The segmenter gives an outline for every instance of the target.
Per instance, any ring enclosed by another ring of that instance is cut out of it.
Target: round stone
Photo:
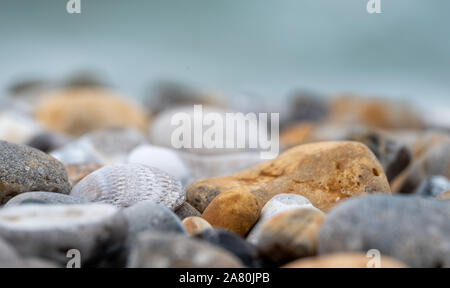
[[[19,205],[32,203],[51,204],[64,204],[68,205],[81,204],[86,202],[80,199],[68,195],[51,192],[27,192],[18,195],[8,201],[4,206],[5,207],[15,206]]]
[[[212,229],[212,226],[204,219],[200,217],[191,216],[184,219],[182,222],[186,230],[189,234],[194,235],[201,233],[206,230],[208,229]]]

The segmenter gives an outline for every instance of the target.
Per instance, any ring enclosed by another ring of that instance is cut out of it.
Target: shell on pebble
[[[125,163],[128,153],[134,148],[147,142],[144,136],[138,131],[134,129],[124,128],[114,128],[112,129],[107,129],[94,131],[86,134],[74,141],[50,153],[51,155],[65,164],[96,163],[105,165],[108,164]]]
[[[41,191],[35,192],[28,192],[22,193],[14,197],[7,202],[4,206],[4,208],[26,204],[31,203],[54,204],[64,204],[68,205],[81,204],[85,202],[81,199],[76,198],[69,195],[62,194],[58,193]]]
[[[65,265],[68,261],[67,252],[72,249],[77,249],[81,255],[81,267],[92,265],[97,261],[104,261],[104,259],[113,259],[113,255],[122,255],[120,247],[124,247],[127,235],[128,227],[127,222],[122,212],[112,205],[100,204],[66,205],[34,205],[30,204],[0,209],[0,237],[16,249],[18,253],[26,257],[39,257],[57,262]]]
[[[262,225],[275,216],[279,214],[290,210],[297,209],[308,208],[313,209],[315,208],[308,199],[302,196],[295,194],[283,194],[285,193],[276,195],[264,205],[263,209],[261,210],[261,214],[258,221],[249,233],[247,237],[247,241],[255,244],[257,243],[258,235],[260,234]]]
[[[180,206],[185,201],[185,194],[180,182],[166,173],[156,168],[136,163],[131,163],[127,164],[108,165],[88,175],[73,188],[70,195],[76,197],[92,202],[98,202],[111,204],[117,207],[123,208],[128,207],[145,200],[151,201],[156,204],[159,204],[173,210]]]
[[[181,181],[184,185],[189,181],[190,175],[189,171],[184,162],[180,158],[176,152],[168,148],[149,145],[143,145],[137,147],[130,152],[127,159],[127,163],[137,163],[144,164],[149,166],[158,168]]]

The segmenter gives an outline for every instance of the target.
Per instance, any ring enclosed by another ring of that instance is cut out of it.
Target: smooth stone
[[[415,194],[426,197],[436,197],[440,194],[449,190],[450,190],[450,180],[445,177],[441,176],[432,176],[423,181],[422,183],[416,191]]]
[[[43,129],[36,121],[26,114],[15,109],[11,110],[10,105],[5,106],[0,106],[0,139],[6,141],[12,142],[18,144],[24,144],[30,139],[43,130]],[[2,107],[9,107],[9,111],[2,111]]]
[[[310,257],[297,260],[289,263],[283,266],[282,268],[376,268],[372,262],[370,262],[372,258],[368,258],[366,254],[352,253],[335,253],[337,254],[332,254],[315,257]],[[382,255],[381,254],[379,265],[381,265],[377,268],[407,268],[405,264],[395,259]]]
[[[51,152],[51,155],[67,165],[73,164],[96,163],[104,165],[109,164],[114,164],[125,163],[129,152],[136,147],[146,143],[147,141],[143,134],[138,131],[138,130],[126,128],[113,128],[109,129],[98,130],[88,133],[56,150]]]
[[[247,237],[247,241],[257,245],[257,240],[259,233],[260,235],[262,225],[275,216],[286,211],[295,209],[310,208],[315,208],[308,199],[302,196],[295,194],[278,194],[269,200],[264,206],[261,211],[261,214],[257,222],[254,226],[250,232]]]
[[[71,139],[71,138],[66,136],[54,133],[44,132],[42,132],[35,135],[30,139],[26,142],[26,145],[34,148],[46,153],[48,153],[61,147],[69,143]]]
[[[275,195],[289,193],[296,194],[306,197],[317,208],[326,212],[339,202],[352,197],[373,193],[390,193],[390,187],[382,167],[372,152],[363,144],[356,142],[344,142],[325,142],[300,145],[286,151],[276,158],[241,172],[225,177],[201,179],[190,184],[186,189],[187,201],[201,212],[208,203],[218,195],[225,192],[235,190],[248,191],[255,195],[260,203],[261,207]]]
[[[174,233],[180,233],[185,234],[186,230],[178,217],[169,209],[160,205],[148,201],[144,201],[136,204],[123,210],[124,213],[129,225],[129,239],[132,243],[137,239],[137,235],[142,232],[146,231]]]
[[[128,267],[133,268],[242,268],[243,266],[240,260],[226,251],[222,249],[202,241],[190,237],[177,234],[164,234],[148,232],[144,232],[138,236],[137,244],[131,252],[129,258]]]
[[[180,180],[183,184],[187,184],[190,178],[190,173],[188,169],[184,163],[180,158],[176,152],[168,148],[149,145],[144,145],[134,148],[129,154],[127,159],[127,163],[138,163],[146,165],[157,168]]]
[[[0,268],[57,268],[57,265],[49,261],[40,259],[32,258],[24,258],[19,255],[18,254],[13,247],[0,238]]]
[[[182,220],[188,217],[195,216],[200,217],[201,215],[201,213],[191,205],[189,203],[185,202],[179,206],[179,207],[174,210],[175,214]]]
[[[412,267],[450,267],[450,226],[447,221],[450,217],[450,202],[416,197],[375,195],[349,200],[339,205],[328,214],[319,233],[319,254],[325,254],[337,252],[355,252],[360,251],[365,252],[371,249],[378,249],[382,254],[396,258]]]
[[[184,202],[185,197],[181,182],[159,169],[136,163],[127,164],[107,165],[95,171],[87,176],[77,184],[73,188],[70,195],[76,197],[83,199],[89,202],[97,202],[111,204],[117,207],[122,208],[131,206],[139,202],[147,200],[174,210]]]
[[[214,227],[220,227],[236,233],[241,236],[244,237],[256,222],[259,217],[261,209],[257,198],[249,192],[237,190],[223,193],[214,198],[202,214],[202,218],[206,220]]]
[[[40,192],[26,192],[18,195],[9,200],[4,206],[4,208],[14,206],[32,203],[51,204],[62,204],[69,205],[82,204],[86,202],[80,199],[68,195],[51,192],[44,192],[38,191]]]
[[[295,91],[291,96],[289,107],[290,107],[289,114],[289,122],[293,123],[298,122],[310,121],[317,122],[326,119],[328,113],[328,109],[327,105],[320,95],[306,91]]]
[[[390,182],[404,170],[408,167],[412,160],[412,155],[408,148],[403,144],[395,140],[384,133],[373,130],[364,130],[359,132],[355,132],[348,135],[345,140],[361,142],[367,146],[375,155],[380,162],[386,174],[387,179]]]
[[[86,176],[99,169],[104,166],[97,163],[82,163],[78,164],[70,164],[66,166],[70,183],[72,187],[86,177]]]
[[[281,265],[287,262],[303,257],[313,256],[317,254],[317,249],[318,235],[320,227],[325,218],[324,213],[315,208],[304,208],[294,210],[286,211],[274,217],[266,222],[261,228],[261,232],[256,240],[259,251],[276,264]]]
[[[34,112],[35,117],[47,130],[64,134],[78,136],[96,130],[108,128],[127,127],[134,128],[144,132],[147,128],[148,116],[139,106],[127,99],[117,95],[107,89],[91,87],[65,88],[48,94],[37,106]]]
[[[56,262],[65,265],[68,260],[66,253],[71,249],[78,249],[81,254],[81,267],[113,266],[114,267],[124,265],[122,249],[125,244],[128,229],[126,219],[118,209],[110,205],[100,204],[68,205],[33,205],[29,204],[0,209],[0,236],[16,249],[20,254],[29,257],[38,257]]]
[[[177,151],[180,157],[189,168],[192,178],[196,179],[212,177],[217,177],[229,175],[249,168],[253,166],[261,163],[264,161],[259,152],[238,152],[225,154],[203,155],[181,151]]]
[[[0,176],[0,204],[5,203],[13,197],[23,192],[40,191],[47,191],[65,194],[70,192],[70,185],[65,167],[58,161],[52,157],[36,149],[23,145],[14,144],[0,140]]]
[[[243,264],[247,267],[252,268],[261,268],[271,266],[272,263],[265,259],[258,250],[257,247],[252,244],[247,242],[236,234],[222,229],[208,229],[197,235],[195,237],[202,240],[226,250],[234,255],[241,260]]]
[[[208,229],[212,229],[212,226],[204,219],[200,217],[192,216],[184,219],[182,222],[188,234],[195,235],[201,233],[206,230]]]

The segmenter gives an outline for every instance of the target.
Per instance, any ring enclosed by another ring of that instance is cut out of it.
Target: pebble
[[[80,205],[34,205],[30,204],[0,209],[0,236],[16,249],[18,253],[27,257],[39,257],[65,265],[69,259],[65,256],[69,249],[78,249],[81,254],[81,267],[94,267],[106,259],[115,259],[109,265],[114,266],[121,261],[112,256],[118,254],[126,239],[128,227],[124,216],[113,206],[102,204]]]
[[[204,231],[212,228],[211,224],[210,224],[204,219],[200,217],[192,216],[184,219],[182,222],[188,234],[195,235],[201,233]]]
[[[432,176],[430,177],[429,177],[424,181],[422,183],[419,187],[415,192],[415,194],[426,197],[437,197],[439,194],[447,191],[450,190],[450,180],[445,177],[441,176]]]
[[[435,144],[414,161],[402,174],[398,176],[392,184],[392,191],[394,192],[408,194],[414,193],[417,188],[430,176],[434,176],[438,175],[450,178],[450,141],[441,141]]]
[[[387,135],[374,130],[367,130],[365,131],[356,132],[349,134],[346,138],[346,140],[360,142],[366,145],[375,155],[384,169],[387,178],[390,182],[404,170],[411,163],[412,157],[411,153],[405,145],[391,138]]]
[[[224,193],[222,193],[213,199],[201,216],[214,227],[220,227],[236,233],[243,237],[246,235],[259,218],[261,208],[257,199],[254,195],[247,191],[241,190],[237,190]]]
[[[134,129],[124,128],[111,128],[90,132],[60,148],[49,153],[54,157],[67,165],[73,164],[96,163],[104,165],[109,164],[114,164],[125,163],[128,155],[131,150],[138,146],[146,143],[147,141],[143,134]]]
[[[438,194],[437,198],[439,199],[446,200],[450,199],[450,190],[448,191],[443,192],[439,194]]]
[[[268,161],[244,171],[226,177],[210,178],[198,180],[190,184],[186,189],[187,201],[201,212],[213,198],[222,193],[233,190],[249,191],[255,195],[262,206],[275,195],[285,193],[292,193],[307,197],[316,208],[326,212],[339,202],[351,197],[363,195],[370,193],[390,193],[390,187],[382,167],[371,151],[364,145],[359,142],[342,142],[325,142],[300,145],[286,151],[274,160]]]
[[[107,128],[126,127],[131,127],[142,131],[146,131],[148,119],[146,113],[133,103],[126,99],[116,95],[112,92],[102,88],[93,88],[79,87],[77,88],[69,88],[52,92],[43,100],[37,106],[34,113],[36,118],[44,127],[50,131],[76,136],[84,134],[91,131]]]
[[[81,204],[86,202],[81,199],[76,198],[69,195],[51,192],[37,191],[39,192],[26,192],[18,195],[9,200],[4,206],[5,208],[7,207],[20,205],[33,203],[50,204],[64,204],[68,205]]]
[[[214,245],[226,250],[240,259],[245,266],[251,268],[262,268],[272,266],[270,262],[262,256],[257,247],[252,244],[247,242],[236,234],[222,229],[208,229],[197,235],[196,234],[196,238],[200,239]]]
[[[257,239],[261,231],[262,225],[275,216],[286,211],[295,209],[310,208],[315,208],[308,199],[302,196],[295,194],[278,194],[269,200],[264,206],[261,211],[261,214],[257,222],[254,226],[250,232],[247,237],[247,241],[255,244],[257,243]]]
[[[172,211],[167,208],[149,201],[144,201],[136,204],[123,210],[124,213],[129,225],[129,239],[131,243],[136,240],[139,233],[146,231],[150,231],[180,233],[184,234],[186,231],[180,220]]]
[[[309,121],[316,122],[321,121],[326,119],[328,114],[328,109],[327,104],[323,100],[320,95],[306,91],[297,91],[293,94],[292,94],[289,106],[289,122],[295,123],[296,122],[302,122]]]
[[[128,156],[127,163],[138,163],[146,165],[157,168],[165,172],[179,180],[184,184],[187,184],[190,179],[190,173],[188,169],[184,163],[180,158],[176,152],[168,148],[148,145],[142,145],[144,146],[139,146],[132,150]]]
[[[366,254],[352,253],[337,253],[315,257],[310,257],[294,261],[283,266],[282,268],[407,268],[405,264],[395,259],[385,256],[381,255],[379,263],[371,262],[372,258],[366,256]],[[376,263],[379,264],[379,267],[374,267]]]
[[[0,238],[0,268],[58,268],[58,266],[52,262],[40,259],[30,258],[24,258],[17,254],[13,247]]]
[[[179,207],[174,210],[175,214],[182,220],[188,217],[195,216],[201,217],[201,213],[191,205],[188,203],[187,202],[183,202]]]
[[[40,151],[30,147],[11,143],[0,140],[0,204],[6,203],[10,199],[18,194],[25,192],[38,191],[47,191],[68,194],[70,191],[70,184],[68,180],[67,172],[62,163],[48,155]]]
[[[99,169],[104,166],[97,163],[82,163],[78,164],[72,164],[66,165],[66,168],[68,173],[69,181],[72,187],[86,177],[86,176]]]
[[[133,268],[206,268],[241,268],[244,266],[237,257],[220,248],[194,238],[189,237],[177,234],[165,234],[146,232],[139,235],[137,244],[132,250],[129,257],[128,267]]]
[[[450,267],[450,227],[448,223],[450,216],[450,202],[416,197],[375,195],[349,200],[339,205],[328,214],[319,233],[319,253],[324,254],[338,252],[365,252],[371,249],[377,249],[384,255],[393,257],[412,267]]]
[[[19,144],[24,144],[30,139],[43,130],[43,128],[33,119],[26,114],[15,109],[8,111],[1,111],[2,107],[0,105],[0,139],[11,142]]]
[[[120,208],[128,207],[145,200],[149,200],[156,204],[159,204],[173,210],[180,206],[185,201],[185,196],[180,182],[159,169],[136,163],[125,164],[109,165],[103,167],[88,175],[76,185],[71,192],[71,196],[77,197],[92,202],[108,203]]]
[[[304,208],[284,212],[267,221],[262,227],[256,242],[258,247],[263,254],[275,263],[281,265],[290,261],[303,257],[313,256],[317,254],[317,249],[318,235],[320,227],[325,218],[324,213],[316,209]]]
[[[69,143],[71,138],[66,136],[55,133],[42,132],[35,135],[26,142],[26,145],[34,148],[46,153],[50,153],[50,152],[59,148]]]

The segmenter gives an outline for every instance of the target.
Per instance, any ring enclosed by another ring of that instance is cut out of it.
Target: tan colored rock
[[[192,216],[184,219],[182,222],[187,232],[192,235],[195,235],[200,233],[207,229],[212,229],[212,226],[204,219],[200,217]]]
[[[101,168],[103,166],[97,163],[83,163],[81,164],[71,164],[66,166],[68,173],[69,181],[71,184],[73,186],[83,179],[85,177],[91,173]]]
[[[281,213],[270,220],[263,225],[257,240],[257,245],[263,254],[275,263],[282,264],[302,257],[313,256],[317,254],[318,233],[322,223],[325,218],[325,214],[317,209],[311,208],[302,208]]]
[[[302,144],[310,142],[313,137],[314,132],[316,128],[317,124],[309,123],[301,123],[293,125],[281,131],[280,136],[280,144],[284,147],[291,147]]]
[[[331,254],[318,257],[313,257],[297,260],[286,265],[281,268],[374,268],[374,259],[367,256],[363,254],[353,253],[338,253],[336,254]],[[385,256],[381,256],[380,261],[380,266],[377,268],[407,268],[407,266],[401,262],[395,259]]]
[[[222,193],[215,198],[211,202],[203,212],[202,217],[210,223],[214,227],[220,227],[232,231],[244,237],[252,227],[255,224],[259,217],[261,209],[258,200],[253,194],[248,191],[239,189],[232,191],[227,191],[226,193]]]
[[[406,103],[396,103],[385,100],[372,98],[373,99],[358,97],[354,95],[339,95],[338,97],[331,101],[329,109],[329,121],[335,123],[346,123],[350,124],[357,123],[364,125],[368,127],[373,127],[385,129],[420,129],[424,126],[423,121],[420,116],[414,112]]]
[[[108,91],[101,88],[72,88],[59,91],[53,92],[40,103],[35,111],[35,117],[43,126],[52,131],[78,136],[87,132],[104,128],[131,127],[144,131],[146,130],[148,120],[146,114],[138,107],[132,103],[115,95]]]
[[[275,195],[282,193],[293,193],[301,195],[309,199],[314,206],[323,211],[327,211],[339,202],[348,198],[376,192],[385,193],[390,193],[389,184],[380,164],[374,155],[365,145],[355,142],[322,142],[297,146],[281,154],[278,158],[268,161],[236,174],[225,177],[201,179],[190,184],[187,188],[186,193],[187,201],[201,212],[213,198],[224,192],[231,191],[249,191],[258,198],[261,207]]]
[[[450,190],[445,192],[440,193],[437,197],[439,199],[446,200],[450,200]]]

